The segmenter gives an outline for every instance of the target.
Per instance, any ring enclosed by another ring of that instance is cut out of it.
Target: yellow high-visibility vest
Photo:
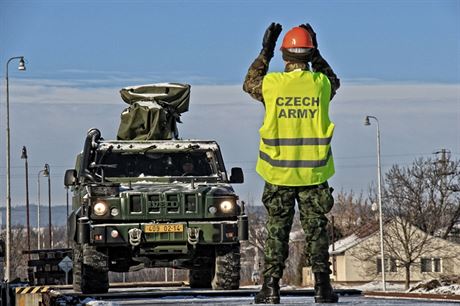
[[[330,120],[328,114],[331,90],[331,86],[327,77],[320,72],[300,71],[269,73],[263,79],[262,91],[265,104],[265,115],[263,124],[259,131],[261,139],[256,170],[264,180],[272,184],[287,186],[303,186],[320,184],[324,182],[334,174],[334,166],[330,143],[333,135],[334,125]]]

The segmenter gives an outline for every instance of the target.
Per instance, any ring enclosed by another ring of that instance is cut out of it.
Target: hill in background
[[[53,205],[51,209],[52,211],[52,226],[62,226],[66,224],[67,217],[66,216],[66,205]],[[19,225],[26,225],[26,205],[22,206],[18,206],[12,207],[11,214],[11,222],[12,226]],[[48,203],[40,205],[40,222],[41,226],[48,226]],[[30,208],[30,227],[37,227],[37,205],[31,203]],[[6,223],[6,209],[4,205],[0,208],[1,222],[1,226],[4,227]],[[69,214],[71,211],[71,207],[69,207]]]

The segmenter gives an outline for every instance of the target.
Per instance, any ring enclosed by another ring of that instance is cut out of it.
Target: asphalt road
[[[91,302],[85,305],[101,306],[134,305],[191,305],[223,305],[230,306],[253,305],[253,297],[208,297],[204,296],[200,297],[165,297],[153,299],[152,298],[146,299],[112,300],[109,299],[102,302]],[[341,297],[339,301],[336,305],[390,305],[394,306],[399,305],[431,305],[446,306],[450,305],[455,306],[459,306],[459,303],[442,302],[436,301],[428,302],[417,300],[389,299],[381,299],[365,298],[361,296],[349,296],[347,297]],[[281,305],[322,305],[314,303],[313,297],[290,296],[286,297],[281,297]],[[324,305],[335,305],[333,304],[321,304]]]
[[[187,287],[177,287],[151,286],[145,287],[140,284],[132,284],[129,286],[119,284],[110,288],[109,293],[97,295],[85,295],[73,292],[68,285],[58,290],[62,299],[69,299],[70,304],[75,305],[75,301],[79,301],[79,304],[94,306],[143,305],[222,305],[229,306],[254,305],[254,295],[258,292],[259,288],[243,288],[231,291],[204,289],[191,289]],[[398,298],[380,298],[364,297],[359,290],[351,289],[336,289],[336,292],[340,294],[339,305],[423,305],[460,306],[460,303],[441,301],[434,301]],[[294,289],[285,288],[281,290],[281,305],[321,305],[314,303],[313,296],[314,292],[312,288]],[[325,305],[334,305],[332,304],[322,304]]]
[[[218,295],[209,294],[205,291],[192,295],[185,294],[190,290],[185,290],[184,295],[180,295],[180,289],[174,292],[177,294],[168,295],[172,291],[164,292],[167,294],[154,296],[137,295],[134,291],[138,291],[134,289],[116,290],[120,293],[134,293],[132,296],[123,296],[123,294],[116,297],[111,297],[109,293],[105,296],[103,301],[95,301],[88,298],[85,305],[100,306],[135,305],[220,305],[231,306],[254,305],[254,293],[239,295]],[[389,298],[382,299],[365,297],[360,295],[354,295],[346,296],[340,296],[339,305],[424,305],[459,306],[460,303],[435,301],[411,300],[407,299]],[[281,305],[320,305],[313,302],[314,298],[305,291],[305,295],[281,295]],[[332,304],[323,304],[327,306]]]

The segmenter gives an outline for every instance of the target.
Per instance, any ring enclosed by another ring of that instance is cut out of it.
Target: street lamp
[[[44,171],[43,175],[46,177],[48,177],[48,201],[49,207],[48,212],[49,224],[49,247],[50,249],[53,248],[52,237],[52,225],[51,206],[51,187],[50,176],[51,178],[50,172],[50,168],[49,164],[46,163],[44,167]]]
[[[25,177],[26,197],[26,213],[27,233],[28,252],[28,257],[30,261],[30,259],[30,230],[30,217],[29,198],[29,194],[28,173],[28,161],[27,150],[25,146],[23,146],[22,150],[21,159],[25,159]]]
[[[369,119],[374,119],[377,124],[377,160],[378,192],[378,198],[379,220],[380,237],[381,259],[382,286],[383,291],[386,291],[385,268],[384,252],[383,229],[382,205],[381,182],[381,178],[380,145],[380,135],[379,122],[377,118],[373,116],[366,116],[365,119],[364,125],[369,126],[371,125]]]
[[[66,192],[66,224],[67,242],[67,247],[68,249],[70,244],[69,241],[68,228],[68,224],[67,220],[69,216],[69,186],[65,186]]]
[[[37,240],[38,244],[37,250],[41,248],[41,231],[40,212],[41,201],[40,188],[40,177],[41,175],[46,176],[47,171],[46,167],[46,165],[44,169],[39,171],[37,177],[38,181],[37,179],[38,185],[37,183],[38,189],[38,197],[37,216],[37,222],[38,232],[38,236]]]
[[[11,184],[10,179],[11,175],[10,168],[10,136],[9,113],[9,85],[8,68],[9,64],[12,60],[19,59],[19,63],[18,70],[23,71],[25,70],[25,64],[23,56],[16,56],[18,57],[13,57],[8,60],[6,66],[6,171],[7,169],[6,182],[7,187],[6,194],[6,264],[5,279],[9,282],[11,277],[10,273],[11,267],[10,268],[11,246]]]

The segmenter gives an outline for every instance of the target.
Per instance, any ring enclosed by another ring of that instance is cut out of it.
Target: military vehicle
[[[174,130],[170,116],[156,113],[167,109],[170,115],[174,110],[158,106],[172,96],[175,102],[179,96],[188,98],[189,85],[177,84],[153,84],[147,89],[140,87],[124,89],[129,99],[143,91],[137,99],[122,114],[122,121],[116,140],[104,140],[99,130],[91,129],[87,134],[82,153],[77,156],[76,167],[66,171],[64,182],[73,189],[72,212],[69,218],[69,237],[73,244],[73,285],[75,290],[84,293],[107,293],[109,286],[108,271],[122,272],[133,271],[147,267],[169,267],[189,269],[189,280],[191,288],[238,289],[240,277],[240,241],[248,239],[248,221],[244,211],[244,203],[240,202],[230,183],[243,183],[243,174],[241,168],[232,168],[229,176],[226,171],[219,146],[215,141],[164,139],[151,139],[152,130],[162,124],[162,137],[177,134]],[[127,139],[122,139],[133,126],[136,131]],[[140,109],[144,106],[146,112],[155,112],[155,116],[148,115]],[[131,115],[134,108],[137,115],[142,114],[138,117]],[[145,104],[145,99],[156,105]],[[146,120],[157,122],[149,125]],[[134,117],[143,119],[134,121]]]

